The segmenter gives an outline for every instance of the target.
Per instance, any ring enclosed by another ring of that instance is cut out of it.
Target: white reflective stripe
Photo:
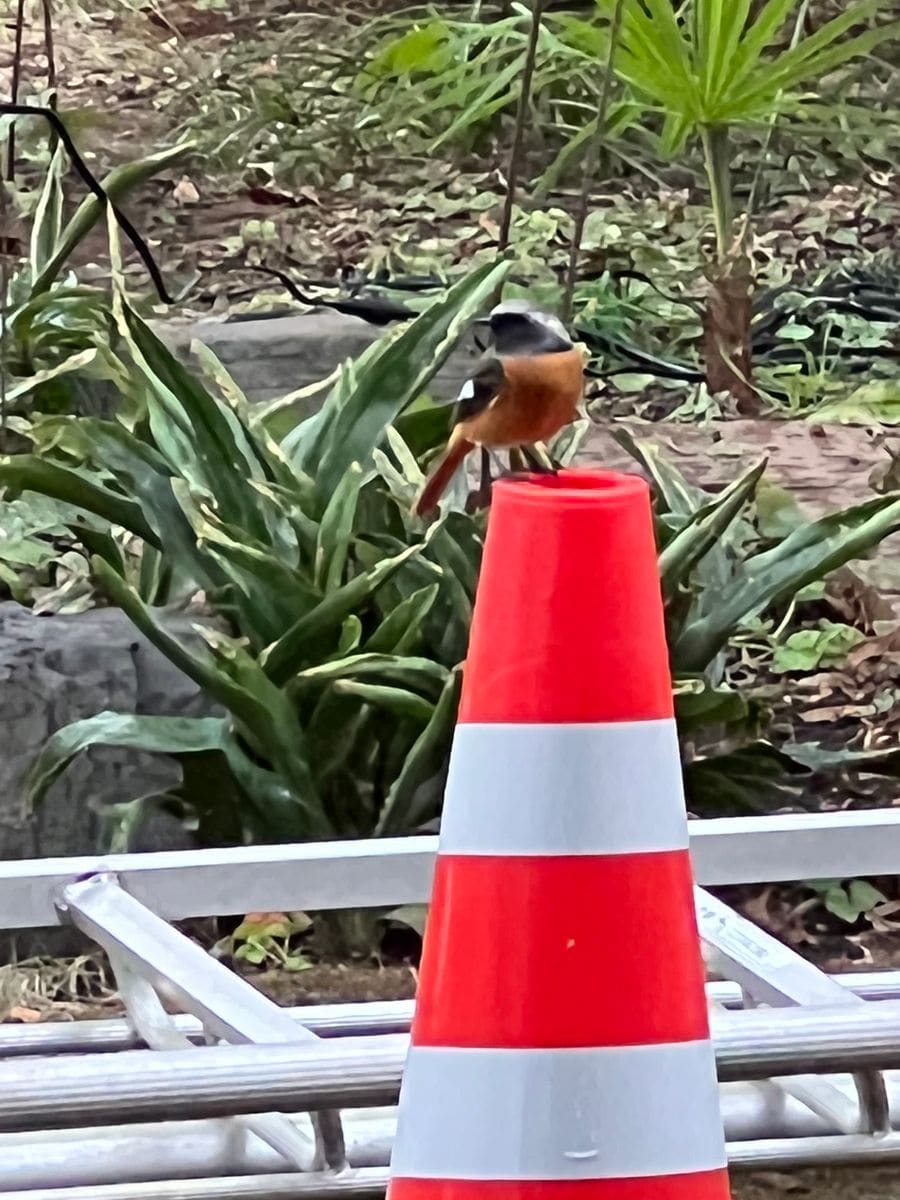
[[[688,843],[679,749],[675,721],[668,719],[602,724],[460,724],[453,741],[439,851],[450,854],[521,855],[570,855],[621,854],[684,849]]]
[[[712,1044],[705,1041],[651,1046],[601,1048],[501,1050],[412,1046],[407,1060],[401,1093],[398,1129],[392,1156],[392,1172],[397,1176],[450,1179],[545,1180],[638,1177],[691,1173],[722,1168],[726,1161]]]

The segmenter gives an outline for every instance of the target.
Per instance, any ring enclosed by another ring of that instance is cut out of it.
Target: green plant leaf
[[[672,649],[672,658],[678,669],[689,673],[702,671],[724,645],[734,629],[744,621],[780,598],[792,596],[809,584],[821,579],[841,565],[866,553],[900,527],[900,494],[891,493],[836,512],[802,526],[771,549],[747,559],[733,581],[716,596],[715,605],[681,631]]]
[[[742,535],[742,521],[736,513],[730,523],[723,526],[717,540],[708,545],[702,557],[695,559],[691,581],[692,595],[686,609],[673,589],[668,591],[667,620],[670,649],[676,643],[686,621],[694,619],[704,611],[706,606],[717,604],[720,591],[730,583],[733,573],[732,560],[741,557]],[[709,494],[687,481],[677,469],[663,457],[659,447],[646,443],[639,443],[625,430],[614,434],[615,439],[643,468],[652,479],[659,532],[664,533],[668,527],[676,532],[693,519],[697,511],[710,503]],[[694,666],[673,657],[673,669],[679,674],[696,674]]]
[[[449,517],[462,517],[462,514],[449,514],[439,526],[432,540],[432,553],[442,568],[444,596],[449,602],[457,622],[467,631],[471,618],[476,577],[465,555],[453,537],[449,523]],[[472,524],[466,517],[462,518],[466,526]]]
[[[421,551],[422,545],[415,545],[390,558],[384,559],[370,570],[359,575],[326,597],[312,610],[300,618],[283,635],[263,652],[260,661],[266,673],[275,684],[284,684],[296,674],[325,637],[337,628],[401,567]]]
[[[728,686],[712,687],[703,679],[698,677],[695,681],[697,685],[696,690],[680,691],[677,685],[686,681],[682,679],[676,680],[675,710],[680,735],[714,725],[735,726],[745,725],[750,714],[750,706],[747,699],[739,692]]]
[[[97,351],[93,348],[87,348],[78,352],[54,366],[33,372],[7,389],[5,397],[7,403],[11,403],[36,390],[46,383],[87,367],[96,359]]]
[[[424,904],[410,904],[401,906],[384,914],[382,920],[388,924],[400,925],[411,929],[421,937],[424,935],[428,911],[428,906]]]
[[[247,664],[248,656],[237,659],[237,649],[226,645],[228,639],[214,637],[211,631],[199,629],[211,643],[210,649],[218,652],[218,662],[214,653],[195,653],[163,628],[150,609],[106,561],[95,557],[90,562],[99,587],[123,610],[133,623],[162,653],[210,696],[234,715],[240,727],[253,742],[256,750],[264,755],[282,738],[288,755],[297,747],[300,736],[298,725],[288,739],[283,706],[286,702],[277,689],[265,686],[263,672],[257,668],[255,675]],[[227,663],[231,669],[223,669]]]
[[[726,81],[726,86],[737,87],[756,68],[765,52],[781,34],[796,5],[796,0],[766,0],[755,19],[743,32],[735,48],[731,63],[731,78]]]
[[[194,489],[212,495],[222,520],[243,530],[260,542],[272,542],[271,532],[265,518],[266,507],[251,481],[265,481],[264,453],[236,413],[225,404],[217,402],[185,368],[121,297],[120,327],[147,384],[150,427],[156,447],[169,464],[170,469]]]
[[[443,689],[450,674],[447,669],[431,659],[405,656],[366,654],[360,654],[339,660],[322,663],[299,672],[296,677],[297,683],[308,686],[319,686],[345,679],[377,679],[388,685],[404,687],[436,699]]]
[[[828,880],[810,881],[806,884],[811,890],[820,893],[825,909],[849,924],[855,924],[860,917],[870,912],[879,904],[886,902],[886,897],[868,881],[854,878],[845,884],[839,880]]]
[[[450,35],[450,29],[446,22],[435,17],[421,25],[417,24],[405,32],[398,38],[390,40],[375,53],[367,65],[367,73],[375,76],[388,75],[400,75],[428,69],[434,64],[436,54],[446,43]]]
[[[237,959],[246,961],[253,965],[262,965],[266,960],[268,956],[267,952],[265,948],[251,943],[244,943],[236,949],[234,957]]]
[[[809,770],[788,754],[761,739],[731,752],[694,760],[684,767],[685,790],[689,811],[707,816],[731,816],[753,814],[765,814],[789,804],[796,805],[800,797],[803,780],[809,776]]]
[[[849,898],[862,914],[869,912],[879,904],[887,902],[887,897],[878,889],[866,880],[860,879],[855,879],[850,882],[848,889]]]
[[[55,148],[45,175],[43,185],[32,221],[30,245],[30,267],[32,280],[38,279],[45,266],[51,259],[59,241],[62,221],[63,195],[61,180],[66,160],[63,146],[60,142]]]
[[[371,477],[371,473],[364,473],[359,464],[354,462],[350,465],[327,503],[319,528],[315,561],[315,583],[324,594],[337,589],[341,584],[348,557],[350,543],[356,516],[360,490]]]
[[[900,749],[891,746],[871,749],[850,748],[846,747],[836,749],[824,748],[817,743],[804,742],[786,744],[783,748],[792,758],[816,773],[837,771],[896,777],[900,774]]]
[[[296,614],[309,612],[320,600],[319,594],[310,584],[306,576],[285,556],[275,554],[267,544],[258,542],[247,532],[226,525],[206,503],[190,493],[181,480],[172,480],[172,491],[195,536],[197,553],[204,559],[211,558],[219,566],[222,578],[230,584],[242,615],[242,626],[257,648],[262,648],[278,638],[296,620]]]
[[[721,0],[695,0],[697,39],[697,46],[699,51],[700,85],[704,102],[708,103],[719,96],[729,77],[738,48],[746,34],[745,28],[750,11],[750,0],[736,0],[732,3],[723,4]]]
[[[117,422],[80,417],[71,420],[70,425],[83,435],[86,442],[86,454],[97,470],[110,472],[124,493],[137,500],[153,532],[153,547],[159,549],[165,548],[166,559],[204,588],[220,587],[224,582],[224,577],[208,553],[200,545],[172,487],[176,482],[166,461],[158,451]]]
[[[420,696],[403,688],[369,684],[352,680],[339,680],[334,686],[336,693],[343,695],[352,695],[375,707],[382,708],[399,716],[423,725],[427,724],[431,718],[435,706]]]
[[[390,789],[376,827],[375,836],[388,836],[416,828],[437,814],[440,802],[440,789],[426,786],[434,781],[448,761],[449,751],[456,719],[462,676],[461,668],[457,668],[449,674],[429,722],[417,739],[406,758],[402,769]]]
[[[768,63],[745,64],[735,71],[723,101],[723,120],[751,117],[780,94],[817,79],[852,59],[866,55],[876,48],[895,38],[900,30],[900,22],[877,26],[850,38],[839,40],[852,28],[861,23],[878,10],[878,0],[865,0],[850,7],[822,25],[811,35],[801,38],[796,46],[783,51]]]
[[[222,749],[226,728],[225,719],[218,717],[178,717],[125,714],[105,711],[94,716],[69,724],[51,735],[32,765],[25,780],[26,797],[29,804],[39,803],[53,784],[79,755],[92,747],[101,746],[170,755],[206,752]]]
[[[412,651],[420,637],[422,627],[440,592],[440,583],[434,583],[418,589],[401,601],[385,618],[367,641],[364,648],[368,653],[405,655]]]
[[[640,443],[626,430],[616,430],[613,434],[614,440],[639,463],[651,478],[660,510],[678,517],[691,518],[699,505],[708,501],[708,494],[701,489],[688,483],[677,469],[663,457],[659,448],[649,443]]]
[[[851,649],[865,640],[865,636],[860,630],[842,623],[823,621],[818,628],[797,630],[774,648],[772,670],[777,673],[796,671],[811,671],[821,667],[839,666],[846,658]]]
[[[767,465],[766,458],[732,483],[711,502],[696,510],[688,521],[659,554],[659,566],[664,592],[667,596],[680,586],[693,566],[713,548],[753,495]]]
[[[234,697],[240,701],[240,710],[232,710],[265,759],[290,788],[295,807],[294,836],[298,836],[305,825],[305,837],[332,836],[333,828],[321,802],[309,760],[305,736],[296,712],[287,693],[273,684],[257,661],[240,642],[211,628],[201,627],[198,631],[207,643],[220,676],[224,676],[232,686]]]
[[[98,483],[85,470],[65,467],[32,455],[22,454],[0,458],[0,484],[14,493],[29,491],[68,503],[129,530],[152,544],[157,544],[156,536],[146,521],[139,504]]]

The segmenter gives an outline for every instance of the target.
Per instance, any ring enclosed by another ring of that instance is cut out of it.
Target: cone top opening
[[[575,506],[579,508],[617,506],[627,501],[645,497],[649,489],[644,479],[635,474],[600,470],[580,469],[564,469],[552,474],[531,473],[500,479],[494,485],[496,499],[557,509]]]

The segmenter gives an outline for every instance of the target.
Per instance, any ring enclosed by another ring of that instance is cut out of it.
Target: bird
[[[514,299],[497,304],[486,319],[494,343],[459,392],[448,443],[429,472],[413,510],[419,516],[426,516],[435,510],[454,475],[472,450],[479,446],[484,451],[521,449],[530,465],[539,470],[543,466],[527,447],[550,439],[576,418],[583,397],[585,357],[582,349],[573,343],[560,318],[524,300]]]

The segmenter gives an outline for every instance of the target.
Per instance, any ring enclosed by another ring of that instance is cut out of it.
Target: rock
[[[26,773],[50,734],[72,722],[106,710],[159,715],[204,715],[212,710],[196,685],[168,662],[117,609],[99,609],[76,615],[38,617],[15,603],[0,603],[0,723],[5,735],[0,757],[0,858],[9,859],[95,853],[102,849],[99,807],[164,788],[177,780],[177,768],[165,758],[98,747],[79,757],[54,785],[45,800],[32,811],[26,803],[23,786]],[[149,838],[147,849],[186,841],[179,826],[165,820]],[[170,617],[170,629],[182,637],[195,638],[190,617]]]
[[[97,609],[83,614],[39,617],[13,602],[0,604],[0,724],[5,734],[0,756],[0,859],[12,859],[93,854],[104,850],[101,806],[162,790],[178,780],[178,766],[163,757],[104,748],[94,749],[79,757],[50,790],[46,799],[33,810],[26,802],[23,785],[25,775],[50,734],[73,721],[107,710],[158,715],[207,715],[214,710],[198,688],[144,638],[119,609]],[[161,813],[151,818],[140,832],[136,849],[176,849],[191,845],[190,835],[172,818]],[[62,942],[18,935],[17,954],[59,947]],[[196,640],[191,616],[171,615],[167,622],[170,630],[186,640]]]
[[[359,318],[328,311],[312,312],[248,320],[205,319],[192,324],[160,321],[155,329],[172,351],[188,361],[190,344],[196,338],[213,351],[251,401],[265,401],[279,397],[326,378],[342,361],[356,357],[385,332]],[[454,399],[479,352],[470,337],[456,351],[437,375],[431,391],[436,399]],[[309,409],[314,411],[322,394],[310,398]]]

